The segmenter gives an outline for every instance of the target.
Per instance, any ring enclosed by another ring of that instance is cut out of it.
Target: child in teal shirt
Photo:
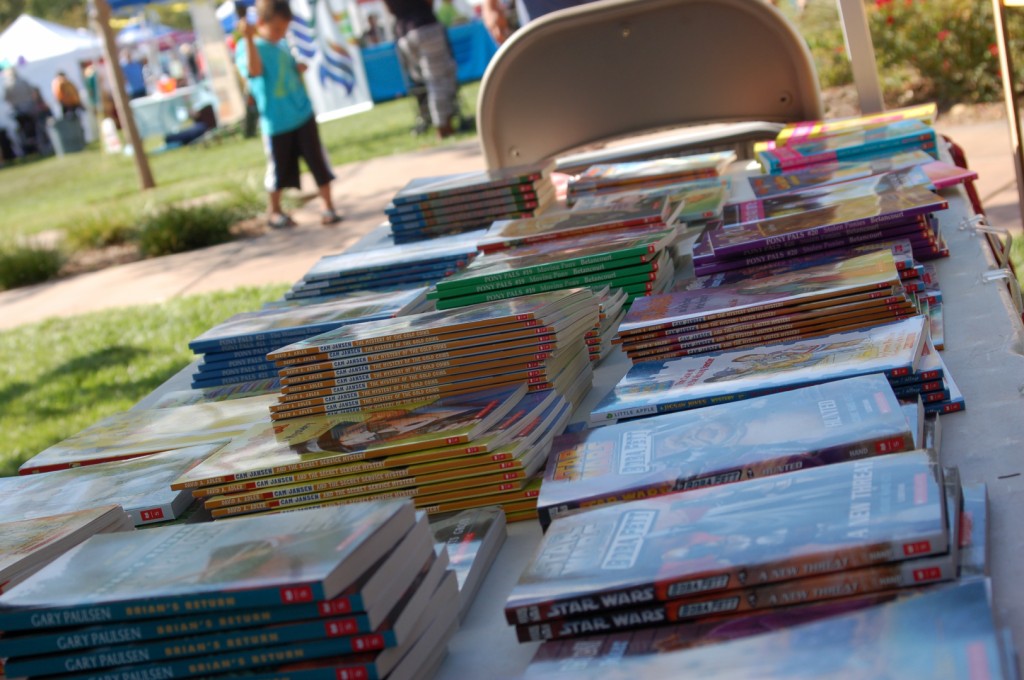
[[[281,205],[282,189],[299,187],[300,172],[299,159],[304,159],[315,179],[323,205],[322,224],[331,224],[341,220],[334,208],[331,192],[331,182],[334,178],[320,140],[312,106],[301,78],[306,66],[297,64],[284,42],[292,15],[288,0],[256,0],[256,26],[243,22],[244,39],[237,49],[236,60],[240,72],[246,78],[260,114],[260,121],[268,163],[265,185],[269,201],[269,225],[276,228],[294,225],[294,221],[283,212]]]

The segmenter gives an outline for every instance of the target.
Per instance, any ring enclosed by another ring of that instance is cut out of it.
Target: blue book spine
[[[257,367],[262,365],[267,362],[265,354],[262,353],[238,358],[226,358],[222,360],[215,358],[211,359],[211,355],[205,355],[198,365],[200,370],[220,370],[232,368]],[[212,355],[218,357],[221,355]]]
[[[226,385],[247,382],[251,382],[273,378],[279,375],[275,372],[268,372],[266,373],[253,373],[231,376],[204,378],[201,379],[194,376],[191,385],[191,389],[207,389],[213,387],[221,387]]]
[[[24,630],[34,630],[161,618],[262,607],[307,603],[325,599],[322,583],[312,582],[282,587],[256,588],[238,591],[175,595],[101,604],[83,604],[65,607],[47,608],[12,608],[0,609],[0,629],[7,633]]]
[[[271,362],[265,360],[260,364],[256,364],[233,368],[223,368],[223,369],[201,365],[194,375],[195,379],[203,379],[261,373],[272,373],[269,377],[274,377],[277,373],[275,365]]]
[[[294,338],[300,339],[332,330],[351,322],[347,320],[335,320],[256,334],[257,340],[251,335],[240,336],[202,341],[193,341],[188,345],[194,352],[199,353],[208,351],[229,350],[234,348],[237,343],[254,344],[270,344],[279,343],[283,341],[287,344]],[[374,316],[362,320],[370,320],[382,317]]]
[[[217,654],[200,651],[185,638],[175,645],[167,643],[136,647],[107,648],[87,654],[55,657],[33,657],[33,661],[15,662],[16,671],[6,671],[9,675],[15,672],[22,674],[38,674],[36,670],[25,671],[25,665],[34,669],[45,667],[49,673],[62,673],[67,680],[126,680],[130,678],[179,678],[211,675],[263,666],[383,649],[398,645],[393,631],[352,636],[332,637],[325,630],[324,622],[318,622],[320,640],[291,641],[267,632],[275,629],[261,629],[250,634],[238,633],[253,648]],[[189,654],[187,658],[159,658],[159,654],[181,650]],[[63,665],[62,670],[52,671],[55,662]],[[268,645],[269,638],[279,638]]]

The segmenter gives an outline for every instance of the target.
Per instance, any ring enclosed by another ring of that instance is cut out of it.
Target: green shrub
[[[79,251],[99,248],[131,242],[136,238],[138,230],[137,223],[137,216],[125,210],[106,210],[94,212],[86,218],[75,222],[65,227],[65,242],[72,251]]]
[[[874,0],[866,4],[879,70],[883,73],[894,70],[901,71],[911,77],[916,73],[920,80],[909,89],[921,90],[916,94],[901,93],[896,99],[902,103],[912,100],[932,99],[943,105],[1000,100],[1002,92],[991,2],[987,0]],[[1017,36],[1011,49],[1018,55],[1024,43],[1024,19],[1016,12],[1011,12],[1010,35]]]
[[[202,205],[189,207],[168,206],[161,209],[144,219],[140,226],[138,238],[141,252],[148,257],[158,256],[188,251],[226,242],[232,239],[230,228],[238,218],[238,209],[217,205]]]
[[[56,277],[65,259],[59,249],[35,245],[9,245],[0,245],[0,289],[8,289],[40,283]]]

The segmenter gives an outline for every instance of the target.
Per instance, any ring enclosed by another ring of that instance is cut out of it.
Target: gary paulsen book
[[[431,529],[434,535],[435,549],[447,553],[451,570],[456,573],[459,586],[460,616],[465,616],[507,536],[505,514],[501,507],[489,506],[471,509],[431,519]]]
[[[538,503],[540,521],[544,528],[555,518],[595,506],[735,482],[914,448],[912,433],[890,385],[883,376],[875,374],[796,389],[782,393],[562,435],[556,439],[550,455]]]
[[[230,522],[189,524],[150,529],[144,532],[95,536],[0,597],[0,626],[5,632],[162,617],[186,613],[225,611],[335,597],[396,545],[416,521],[411,504],[390,502],[363,504]]]
[[[725,402],[739,400],[808,385],[873,373],[882,373],[891,379],[916,373],[927,338],[926,319],[916,316],[907,319],[866,329],[846,331],[809,340],[803,340],[690,357],[636,363],[610,392],[592,410],[589,421],[593,427],[626,419],[703,407]]]
[[[554,520],[504,606],[508,623],[529,624],[557,618],[632,607],[809,577],[947,552],[949,545],[941,471],[926,452],[907,452],[801,470],[784,475],[600,507]]]

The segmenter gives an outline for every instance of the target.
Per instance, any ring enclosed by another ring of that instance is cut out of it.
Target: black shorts
[[[322,186],[334,179],[318,134],[318,128],[314,117],[310,117],[304,124],[294,130],[264,138],[268,161],[268,165],[265,184],[268,191],[279,191],[286,188],[300,188],[300,173],[299,158],[304,159],[315,179],[317,186]]]

